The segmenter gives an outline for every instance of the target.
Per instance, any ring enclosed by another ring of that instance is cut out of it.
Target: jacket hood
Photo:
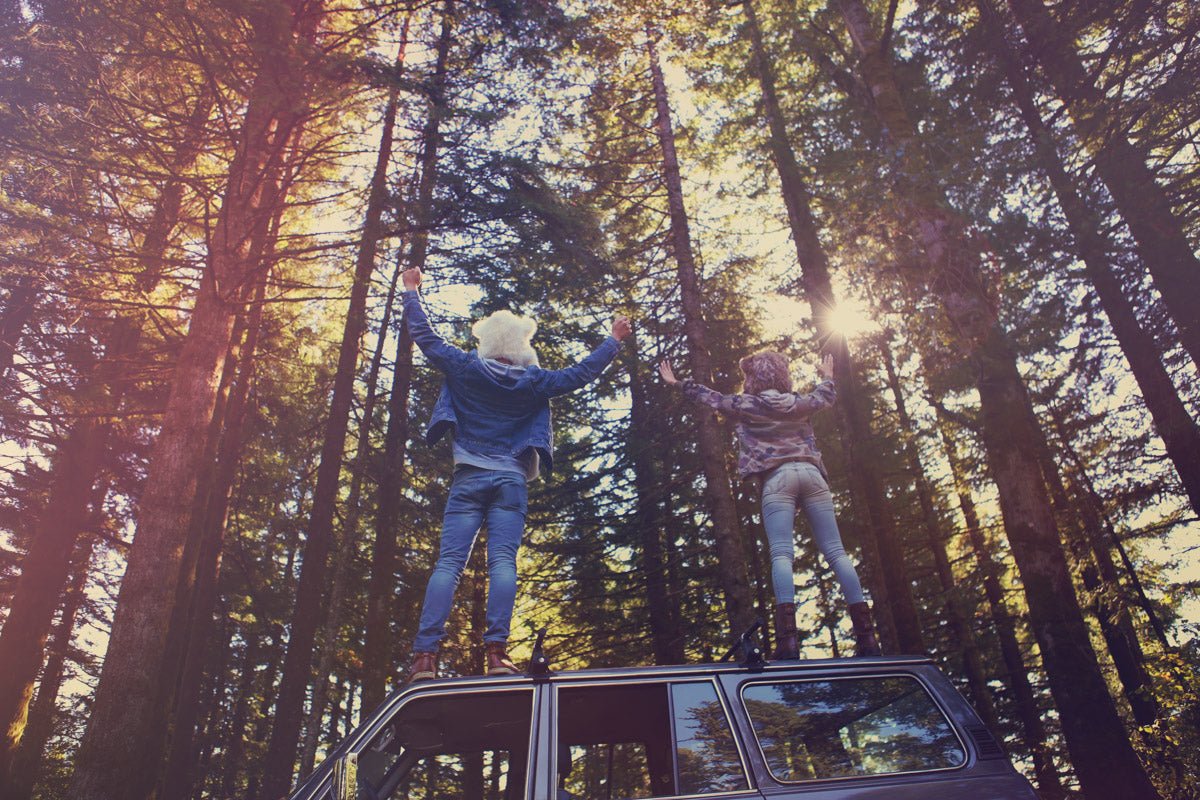
[[[758,396],[773,410],[783,413],[791,412],[797,404],[797,398],[795,394],[787,393],[782,393],[772,389],[762,391]]]
[[[510,385],[522,377],[528,371],[525,366],[506,364],[495,359],[483,357],[477,350],[476,354],[491,376],[504,385]]]

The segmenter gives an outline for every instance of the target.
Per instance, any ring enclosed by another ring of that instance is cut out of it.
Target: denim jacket
[[[577,364],[561,370],[546,370],[536,366],[513,370],[511,374],[499,375],[487,367],[476,352],[467,352],[446,342],[433,331],[416,291],[404,291],[402,300],[410,334],[430,362],[444,373],[445,381],[426,432],[426,443],[432,445],[451,430],[456,442],[476,453],[517,457],[534,447],[548,472],[553,468],[550,398],[577,390],[594,380],[614,358],[620,343],[610,336],[590,354]]]
[[[742,479],[763,473],[781,464],[793,461],[804,461],[816,465],[824,477],[828,478],[809,419],[812,414],[833,404],[837,398],[833,381],[824,381],[817,385],[811,394],[792,394],[768,390],[756,395],[740,394],[726,395],[689,380],[684,380],[681,388],[687,398],[720,411],[735,420],[739,443],[738,472]]]

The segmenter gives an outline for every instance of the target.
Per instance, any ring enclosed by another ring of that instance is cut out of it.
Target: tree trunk
[[[1082,144],[1093,154],[1096,171],[1105,184],[1136,243],[1141,261],[1149,272],[1179,332],[1180,342],[1200,368],[1200,284],[1196,280],[1200,263],[1186,235],[1183,223],[1172,207],[1171,202],[1146,163],[1145,156],[1130,143],[1101,88],[1087,72],[1074,45],[1073,32],[1058,23],[1041,0],[1007,0],[1029,43],[1030,50],[1069,111]]]
[[[992,731],[999,731],[999,723],[977,641],[968,614],[964,609],[947,550],[948,536],[940,522],[934,502],[934,495],[914,439],[918,429],[907,409],[906,398],[895,366],[893,354],[888,341],[882,341],[879,347],[894,400],[902,438],[905,457],[914,478],[929,548],[933,555],[937,574],[945,600],[944,607],[947,620],[954,635],[954,643],[959,650],[971,697],[980,716]]]
[[[647,30],[647,44],[657,115],[656,124],[662,155],[662,169],[667,191],[671,234],[671,250],[677,265],[685,335],[688,343],[689,363],[694,379],[702,383],[711,382],[712,372],[703,315],[701,292],[690,239],[689,224],[683,200],[682,185],[666,87],[659,61],[652,31]],[[712,512],[714,534],[727,615],[735,634],[749,628],[755,617],[741,538],[743,534],[732,492],[725,452],[728,444],[712,413],[703,413],[700,420],[697,443],[703,466],[706,493]]]
[[[301,756],[300,774],[304,775],[311,771],[315,757],[317,737],[327,701],[328,683],[342,621],[345,588],[350,566],[358,550],[361,487],[368,460],[370,431],[374,415],[378,377],[390,322],[397,281],[401,267],[399,258],[389,288],[367,379],[366,398],[358,433],[343,534],[337,554],[327,613],[320,639],[320,654]],[[389,93],[382,120],[383,126],[367,203],[357,257],[360,265],[364,259],[374,263],[379,242],[384,236],[382,221],[383,210],[389,198],[388,185],[399,91],[395,85]],[[411,13],[403,23],[396,62],[398,70],[403,70]]]
[[[655,663],[660,665],[685,663],[683,634],[679,626],[677,598],[672,598],[669,593],[662,536],[666,526],[663,513],[663,480],[654,461],[656,437],[653,432],[656,422],[641,365],[636,334],[627,338],[624,359],[630,379],[631,404],[628,435],[626,444],[629,461],[633,469],[636,498],[634,518],[641,547],[647,609]]]
[[[84,588],[87,582],[94,543],[85,540],[79,544],[73,565],[73,575],[65,593],[59,621],[55,626],[49,649],[49,656],[40,678],[38,691],[29,715],[29,723],[14,759],[9,783],[0,785],[0,795],[11,800],[30,800],[41,771],[45,747],[53,733],[56,711],[56,701],[64,679],[66,663],[78,613],[85,600]],[[95,505],[98,513],[104,492],[97,492]]]
[[[840,416],[848,465],[867,524],[864,553],[868,558],[872,592],[883,641],[889,650],[917,653],[925,652],[918,611],[894,519],[888,508],[884,486],[873,447],[868,413],[861,400],[862,390],[858,372],[844,336],[834,329],[831,317],[838,303],[831,282],[828,258],[820,239],[811,204],[811,194],[791,145],[776,89],[775,77],[763,45],[762,34],[752,1],[743,2],[752,46],[752,66],[759,79],[772,157],[778,173],[805,294],[820,341],[834,356],[838,395],[837,409]]]
[[[363,482],[370,458],[370,434],[375,414],[378,378],[391,321],[396,288],[403,262],[398,260],[390,285],[378,331],[377,344],[366,379],[367,391],[359,427],[351,483],[347,496],[343,543],[337,559],[329,600],[329,613],[324,625],[321,638],[320,657],[314,682],[309,714],[301,756],[300,775],[308,775],[314,767],[320,721],[328,701],[328,681],[332,671],[346,604],[346,590],[354,555],[358,552],[361,495]]]
[[[1034,100],[1034,93],[1017,58],[1005,43],[1003,23],[997,19],[990,0],[979,0],[978,4],[990,34],[987,38],[1002,69],[1033,144],[1037,163],[1046,174],[1062,209],[1079,255],[1142,394],[1143,399],[1195,511],[1200,515],[1200,429],[1184,405],[1170,376],[1163,364],[1154,338],[1139,324],[1137,311],[1127,296],[1110,259],[1113,249],[1097,215],[1085,201],[1061,160],[1052,133],[1043,121]]]
[[[264,767],[262,798],[269,800],[286,793],[291,783],[303,715],[304,697],[312,675],[313,646],[322,617],[321,606],[326,590],[329,551],[333,543],[333,516],[340,486],[340,478],[361,339],[366,327],[366,304],[378,241],[382,234],[378,226],[378,216],[372,221],[368,215],[360,245],[324,437],[306,544],[289,639],[276,706],[275,721]],[[386,181],[372,182],[367,214],[381,215],[386,195]],[[390,153],[381,147],[377,160],[377,169],[385,172]]]
[[[939,431],[955,485],[968,536],[983,580],[984,590],[996,629],[1001,655],[1004,662],[1016,712],[1022,731],[1022,739],[1029,748],[1039,793],[1043,800],[1061,800],[1066,794],[1048,746],[1046,731],[1017,635],[1015,622],[1008,609],[997,566],[985,539],[968,481],[955,444],[946,431],[944,420]]]
[[[408,328],[406,316],[402,316],[399,327],[392,383],[388,403],[388,419],[378,485],[374,551],[369,585],[364,653],[362,701],[364,708],[374,709],[383,699],[387,680],[394,668],[395,641],[392,628],[397,560],[397,527],[402,490],[403,466],[409,434],[408,409],[413,370],[413,344]],[[453,39],[453,28],[450,7],[448,2],[443,14],[425,124],[422,133],[419,179],[412,204],[413,235],[407,267],[424,269],[427,259],[429,235],[433,217],[433,196],[437,181],[442,116],[447,112],[443,93],[447,78],[448,58]]]
[[[304,84],[288,68],[296,62],[295,45],[310,43],[320,16],[316,2],[293,0],[288,21],[268,14],[256,21],[255,34],[265,59],[254,82],[224,198],[211,241],[208,264],[200,284],[187,335],[175,369],[160,432],[151,457],[146,484],[139,505],[139,521],[120,592],[108,649],[88,727],[77,757],[70,795],[79,800],[139,799],[150,796],[157,772],[151,740],[161,714],[158,680],[161,675],[189,512],[194,503],[204,443],[238,309],[234,301],[261,261],[251,248],[282,201],[280,181],[292,131],[302,123],[306,100],[296,95]]]
[[[1119,581],[1114,565],[1109,569],[1104,565],[1112,563],[1108,548],[1113,546],[1120,556],[1128,578],[1133,587],[1138,605],[1146,615],[1163,650],[1171,650],[1172,646],[1166,634],[1166,630],[1153,604],[1148,597],[1135,567],[1129,555],[1105,510],[1103,501],[1096,489],[1076,449],[1071,445],[1064,432],[1062,419],[1055,415],[1054,422],[1061,449],[1074,468],[1074,480],[1086,496],[1088,506],[1086,519],[1096,520],[1097,524],[1089,529],[1099,533],[1099,539],[1093,539],[1093,547],[1104,574],[1104,580],[1115,586]]]
[[[11,288],[0,315],[0,387],[3,387],[8,371],[12,366],[19,341],[24,328],[33,312],[37,295],[32,277],[28,275],[21,275]]]
[[[964,221],[951,210],[924,157],[887,59],[881,51],[868,13],[861,0],[838,0],[838,5],[860,57],[860,67],[875,99],[874,110],[886,132],[897,166],[891,187],[903,216],[924,253],[927,276],[907,275],[915,290],[926,291],[926,279],[947,312],[956,344],[976,365],[982,409],[982,435],[1013,554],[1022,577],[1032,627],[1039,644],[1052,691],[1061,715],[1064,736],[1084,792],[1151,798],[1158,795],[1132,747],[1092,649],[1033,448],[1039,437],[1035,415],[1016,363],[1016,355],[986,291]]]
[[[242,661],[241,671],[231,719],[222,747],[223,758],[220,790],[216,796],[222,798],[231,798],[236,796],[235,789],[245,750],[245,737],[256,667],[260,650],[260,638],[247,632],[244,636],[247,642]]]
[[[105,339],[104,357],[92,370],[76,393],[77,403],[87,411],[74,421],[51,461],[50,499],[35,526],[35,535],[25,556],[4,629],[0,634],[0,659],[7,667],[0,676],[0,725],[6,733],[0,756],[0,785],[23,730],[29,702],[53,616],[69,574],[69,559],[87,514],[87,506],[111,437],[110,416],[118,409],[125,393],[128,367],[140,342],[145,313],[116,316]],[[160,194],[137,256],[142,269],[137,281],[137,290],[146,294],[156,286],[163,272],[168,238],[178,221],[183,191],[183,180],[168,181]],[[192,165],[203,141],[199,131],[211,108],[211,102],[202,99],[193,112],[190,132],[170,163],[177,173]]]
[[[218,592],[218,581],[232,487],[241,460],[244,443],[243,433],[250,387],[255,373],[258,337],[261,333],[266,280],[262,280],[257,288],[244,342],[238,349],[238,374],[229,400],[212,478],[199,520],[200,542],[185,643],[185,652],[179,678],[168,756],[163,774],[161,797],[184,797],[190,793],[193,778],[190,769],[195,760],[193,745],[205,658],[210,649],[210,635]]]

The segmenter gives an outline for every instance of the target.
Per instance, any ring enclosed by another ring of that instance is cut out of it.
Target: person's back
[[[516,669],[505,654],[517,584],[516,559],[523,535],[527,504],[527,481],[537,476],[541,467],[553,469],[550,398],[576,390],[595,379],[615,356],[621,339],[631,331],[629,321],[621,316],[614,321],[612,334],[584,360],[563,370],[541,370],[530,341],[537,324],[506,311],[498,311],[472,326],[480,348],[469,353],[446,342],[432,330],[419,298],[420,270],[404,272],[404,309],[413,341],[446,378],[425,436],[431,446],[446,435],[452,439],[455,470],[444,514],[438,561],[429,580],[414,643],[410,682],[437,676],[436,649],[443,638],[455,590],[482,524],[487,526],[488,567],[487,630],[484,635],[488,675],[512,673]]]

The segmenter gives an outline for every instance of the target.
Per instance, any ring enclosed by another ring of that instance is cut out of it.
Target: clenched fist
[[[612,326],[612,336],[619,341],[622,340],[632,333],[632,325],[630,319],[624,316],[617,316],[614,320]]]
[[[421,283],[423,278],[423,274],[420,268],[414,267],[403,271],[402,276],[403,285],[406,291],[412,291],[417,289]]]

